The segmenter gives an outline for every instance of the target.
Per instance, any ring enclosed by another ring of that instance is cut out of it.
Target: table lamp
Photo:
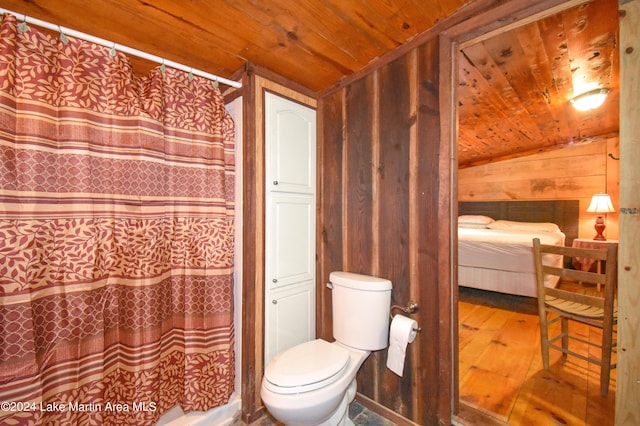
[[[595,213],[599,214],[597,218],[594,226],[597,233],[593,240],[606,240],[603,234],[603,232],[606,226],[603,219],[602,214],[610,213],[615,212],[609,194],[597,194],[592,197],[591,203],[587,209],[587,212],[591,213]]]

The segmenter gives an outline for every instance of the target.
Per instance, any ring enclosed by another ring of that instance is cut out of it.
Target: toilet
[[[330,274],[328,287],[332,290],[333,343],[318,339],[297,345],[278,354],[267,364],[261,387],[261,397],[266,408],[274,418],[288,426],[323,426],[354,425],[348,417],[348,405],[356,395],[356,373],[372,351],[383,349],[388,346],[389,316],[392,283],[388,279],[339,271]]]

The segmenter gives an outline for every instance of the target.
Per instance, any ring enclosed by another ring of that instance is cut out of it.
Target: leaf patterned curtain
[[[171,69],[155,69],[146,79],[135,76],[125,56],[94,44],[70,38],[65,41],[18,23],[13,15],[5,14],[0,27],[0,402],[0,424],[57,424],[152,425],[163,412],[179,403],[184,411],[205,410],[227,403],[234,385],[233,267],[234,159],[233,122],[224,107],[221,94],[212,82]]]

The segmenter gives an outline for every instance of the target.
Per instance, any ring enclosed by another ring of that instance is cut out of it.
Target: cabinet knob
[[[277,283],[279,281],[277,280],[279,279],[276,278],[272,279],[273,284],[274,283]]]
[[[274,304],[274,305],[278,303],[277,300],[273,299],[275,300],[272,300],[272,304]]]
[[[278,181],[276,180],[274,180],[273,183],[273,185],[278,185]]]

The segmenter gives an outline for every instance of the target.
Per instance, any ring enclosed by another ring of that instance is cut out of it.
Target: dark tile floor
[[[356,401],[355,401],[350,404],[349,411],[349,418],[358,426],[396,426],[396,424],[375,413],[364,407]],[[271,420],[266,418],[265,418],[251,424],[250,426],[271,426],[278,425]]]
[[[396,424],[385,418],[365,408],[360,404],[356,401],[350,404],[349,411],[349,418],[353,421],[355,425],[360,426],[396,426]]]

